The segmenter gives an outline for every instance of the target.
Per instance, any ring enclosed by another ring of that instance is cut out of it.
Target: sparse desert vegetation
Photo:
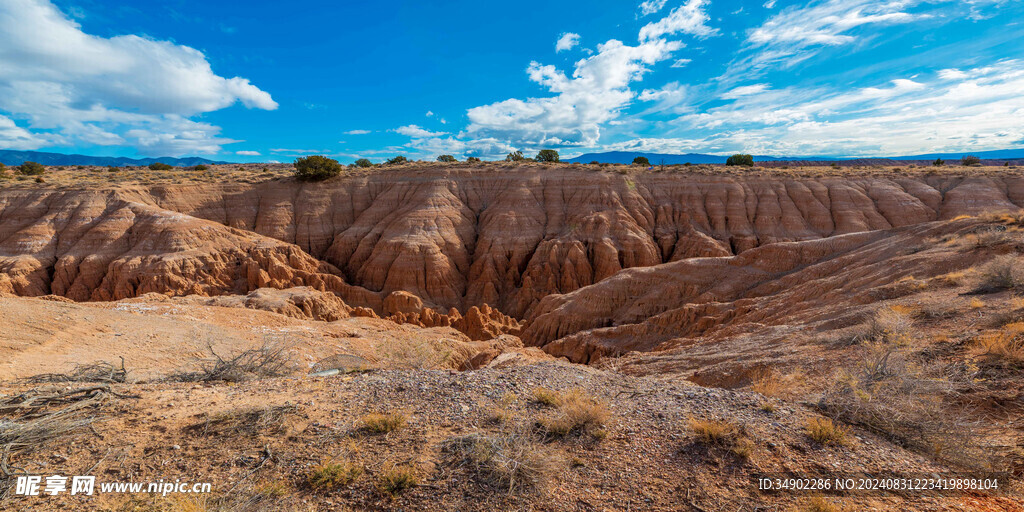
[[[1002,184],[987,191],[999,206],[1010,201],[1017,171],[952,165],[873,169],[820,167],[588,165],[516,158],[506,162],[400,162],[345,166],[334,179],[297,184],[292,164],[149,168],[48,168],[43,185],[10,173],[0,195],[30,206],[1,225],[4,255],[36,248],[32,258],[0,257],[0,287],[1,349],[10,354],[0,411],[0,438],[9,446],[3,485],[9,490],[17,468],[38,472],[90,469],[112,480],[202,477],[213,483],[212,495],[162,499],[139,496],[103,503],[107,509],[374,510],[406,509],[571,510],[584,501],[595,508],[648,510],[837,507],[848,510],[884,507],[871,495],[828,496],[817,506],[809,496],[759,493],[748,485],[753,475],[791,471],[936,473],[973,470],[1017,472],[1022,466],[1016,419],[1024,303],[1016,273],[1023,246],[1019,213],[956,213],[960,203],[944,203],[946,220],[934,210],[887,211],[859,188],[888,189],[897,175],[908,191],[981,177]],[[654,215],[654,235],[627,211],[663,211],[687,204],[716,204],[671,193],[711,194],[726,184],[757,192],[728,200],[742,210],[795,183],[858,195],[854,212],[801,203],[808,213],[795,224],[758,216],[735,228],[715,208],[701,212],[729,234],[706,229],[686,216]],[[563,220],[539,212],[549,225],[514,224],[541,241],[528,251],[488,226],[524,219],[521,203],[504,195],[528,184],[567,213]],[[610,203],[593,205],[559,187],[582,177],[599,182]],[[95,266],[47,239],[91,241],[106,259]],[[904,508],[942,510],[943,498],[900,497]],[[352,197],[351,209],[327,209],[308,197]],[[983,497],[986,506],[1012,510],[1001,497]],[[134,236],[152,229],[164,230],[159,238]],[[814,218],[836,223],[818,233]],[[483,187],[492,177],[514,185]],[[59,260],[52,273],[35,263]]]

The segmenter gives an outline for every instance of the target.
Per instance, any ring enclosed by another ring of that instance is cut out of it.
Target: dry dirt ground
[[[449,328],[425,329],[376,319],[350,318],[332,322],[303,320],[265,311],[135,299],[114,303],[75,303],[29,298],[6,298],[2,300],[5,399],[33,391],[49,394],[92,386],[84,382],[38,383],[23,379],[44,372],[69,372],[77,361],[113,361],[125,354],[129,376],[77,413],[92,421],[89,426],[10,458],[10,463],[33,474],[94,474],[101,481],[210,481],[215,492],[204,496],[9,497],[7,504],[19,510],[811,510],[813,493],[761,493],[752,484],[756,474],[945,473],[951,466],[899,447],[883,436],[850,427],[845,443],[823,444],[810,439],[808,425],[821,412],[800,401],[768,397],[754,392],[700,387],[676,374],[626,375],[608,361],[605,369],[577,365],[513,347],[487,367],[464,372],[442,368],[452,356],[443,339],[458,339],[459,333]],[[271,343],[288,344],[289,376],[225,382],[177,382],[167,378],[176,372],[195,370],[212,348],[224,357],[267,343]],[[825,499],[839,510],[1021,510],[1016,492],[994,497],[978,493],[949,496],[836,496]],[[540,465],[511,487],[480,461],[469,460],[451,446],[467,436],[516,438],[513,460]],[[566,433],[551,432],[546,422],[563,414],[561,407],[538,403],[537,388],[588,395],[583,404],[608,407],[595,423]],[[310,476],[324,464],[357,466],[360,474],[350,481],[328,486],[313,486]],[[330,355],[355,354],[366,360],[355,372],[317,377],[306,373],[331,366]],[[396,413],[405,424],[390,432],[372,433],[362,424],[367,414]],[[394,468],[413,470],[416,484],[392,495],[380,482]],[[720,439],[701,439],[700,421],[722,422],[727,431]],[[396,351],[395,345],[427,348]],[[65,407],[59,404],[38,409],[44,411]]]
[[[960,510],[1022,511],[1024,463],[1024,183],[1017,168],[781,169],[672,168],[652,173],[625,166],[454,165],[420,163],[395,169],[370,169],[318,185],[294,184],[286,166],[215,167],[207,171],[85,168],[50,169],[42,182],[0,179],[0,508],[14,510],[202,511],[353,510],[719,511]],[[936,475],[995,471],[1003,478],[1000,492],[761,492],[755,476]],[[209,481],[211,494],[14,497],[16,475],[96,475],[99,482]],[[526,196],[540,205],[528,215],[514,205]],[[524,232],[538,237],[525,250]]]

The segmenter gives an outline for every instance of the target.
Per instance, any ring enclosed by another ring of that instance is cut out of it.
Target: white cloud
[[[438,137],[416,138],[406,144],[406,148],[422,153],[431,160],[442,154],[450,154],[463,157],[475,157],[489,159],[503,157],[515,149],[506,142],[494,138],[472,139],[462,139],[450,136],[444,137]]]
[[[344,134],[349,135],[363,135],[371,133],[372,132],[368,130],[356,129],[355,130],[351,130],[344,132]]]
[[[775,8],[774,7],[776,3],[776,0],[767,0],[763,5],[764,8],[769,9]]]
[[[757,95],[746,95],[727,105],[680,117],[675,123],[693,133],[695,129],[709,130],[711,135],[681,139],[657,139],[661,145],[690,144],[705,151],[743,151],[755,153],[797,156],[829,155],[842,156],[895,156],[928,153],[938,150],[954,152],[1019,147],[1024,138],[1024,126],[1019,121],[1024,115],[1024,97],[1018,93],[1024,89],[1024,61],[1006,60],[995,65],[965,70],[929,81],[921,79],[897,79],[880,86],[848,90],[821,88],[792,88],[765,91]]]
[[[467,114],[470,120],[467,133],[475,137],[494,137],[508,141],[517,146],[569,146],[594,144],[599,137],[601,125],[618,117],[620,110],[630,103],[636,94],[629,88],[630,83],[641,79],[650,66],[667,58],[682,45],[677,42],[658,39],[630,47],[615,39],[598,46],[596,55],[577,61],[571,78],[553,66],[532,62],[527,71],[531,80],[543,86],[556,95],[552,97],[507,100],[470,109]]]
[[[221,144],[233,142],[217,136],[220,129],[209,124],[190,121],[188,117],[225,108],[238,102],[249,108],[272,110],[278,106],[271,96],[241,77],[227,78],[216,75],[202,53],[190,47],[133,35],[104,38],[84,33],[76,22],[62,13],[48,0],[5,0],[0,3],[0,90],[0,110],[28,119],[30,130],[48,130],[70,143],[81,142],[92,144],[132,144],[143,151],[174,151],[178,154],[218,152]]]
[[[330,150],[318,149],[299,149],[277,148],[273,148],[269,150],[273,153],[277,153],[297,155],[324,154],[330,153]]]
[[[654,102],[654,105],[639,114],[641,117],[645,115],[653,113],[670,112],[677,114],[690,111],[690,107],[685,104],[688,97],[688,92],[687,87],[676,82],[671,82],[659,89],[647,89],[641,92],[637,99],[643,102]]]
[[[945,69],[938,71],[938,76],[943,79],[948,80],[959,80],[967,77],[968,75],[962,71],[955,69]]]
[[[683,59],[679,59],[675,60],[671,66],[673,68],[680,68],[684,67],[693,61],[691,60],[693,59],[684,58]]]
[[[739,64],[734,64],[734,68],[759,70],[774,64],[781,64],[786,67],[795,65],[812,55],[822,47],[846,45],[856,41],[857,37],[849,33],[852,29],[865,25],[906,23],[922,17],[905,12],[906,8],[922,0],[828,0],[815,2],[801,7],[794,6],[785,9],[748,33],[746,41],[749,49],[755,49],[757,53]]]
[[[408,126],[403,126],[396,129],[394,131],[399,134],[415,138],[421,138],[436,137],[447,134],[444,132],[432,132],[416,125],[406,125]]]
[[[427,117],[431,117],[435,115],[432,111],[426,111],[428,112],[424,115]]]
[[[648,0],[640,3],[641,16],[646,16],[655,13],[659,11],[664,7],[668,0]]]
[[[763,84],[753,84],[753,85],[737,87],[720,96],[723,99],[734,99],[746,96],[759,94],[769,89],[770,85],[762,83]]]
[[[260,152],[256,151],[236,151],[235,154],[242,156],[261,156]]]
[[[710,0],[688,0],[687,3],[672,10],[668,16],[656,22],[649,23],[640,29],[639,38],[640,42],[648,41],[680,33],[689,34],[700,37],[707,37],[717,35],[719,30],[710,28],[706,24],[710,19],[704,9]]]
[[[42,137],[16,125],[14,121],[0,114],[0,148],[6,149],[23,150],[32,150],[37,149],[48,144],[50,141]]]
[[[556,43],[556,53],[558,52],[570,50],[579,44],[581,37],[579,34],[573,33],[563,33]]]

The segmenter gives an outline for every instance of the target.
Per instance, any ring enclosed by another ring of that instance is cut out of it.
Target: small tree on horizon
[[[151,170],[159,170],[161,171],[166,170],[171,170],[173,167],[167,164],[160,162],[153,162],[147,167]]]
[[[556,163],[560,161],[558,151],[549,149],[540,150],[535,159],[536,161],[541,162]]]
[[[322,181],[338,175],[342,172],[342,166],[338,161],[321,155],[314,155],[306,157],[301,157],[295,160],[294,165],[296,178],[302,181]]]
[[[754,163],[752,155],[746,154],[736,154],[731,156],[727,159],[726,166],[747,166],[752,167]]]
[[[525,158],[522,151],[517,150],[512,152],[511,152],[506,156],[505,161],[508,162],[517,162],[525,160]]]
[[[633,165],[650,166],[650,163],[648,158],[644,156],[638,156],[633,159],[632,164]]]
[[[353,164],[355,167],[364,168],[368,168],[373,167],[373,163],[369,160],[365,158],[361,158],[354,161]]]
[[[466,162],[471,163],[477,163],[481,162],[481,159],[478,157],[471,156],[466,159]]]
[[[438,156],[436,160],[439,162],[449,163],[453,163],[458,161],[453,155],[446,154]]]
[[[945,161],[940,158],[938,158],[931,164],[934,166],[939,167],[944,165],[945,163]]]
[[[36,162],[28,161],[25,161],[18,169],[19,174],[26,175],[32,175],[37,176],[41,175],[45,173],[45,166]]]
[[[971,155],[966,155],[961,158],[961,165],[966,166],[977,166],[981,165],[981,161],[979,157]]]
[[[399,155],[387,160],[386,163],[388,165],[397,165],[407,163],[409,160],[405,156]]]

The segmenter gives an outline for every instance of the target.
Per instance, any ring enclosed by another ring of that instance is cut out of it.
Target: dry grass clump
[[[973,377],[969,367],[960,371],[946,366],[926,367],[908,360],[907,353],[888,345],[876,344],[864,348],[861,363],[841,370],[831,386],[825,390],[817,407],[835,420],[865,428],[905,447],[945,460],[967,466],[979,467],[992,460],[994,452],[977,416],[962,408],[951,407],[951,402],[957,399],[956,386],[969,385]]]
[[[824,498],[816,496],[809,499],[807,503],[800,509],[803,512],[842,512],[846,509]]]
[[[971,310],[977,310],[982,309],[986,306],[985,302],[975,297],[969,301],[968,306]]]
[[[743,429],[729,422],[720,420],[704,420],[690,419],[690,430],[695,436],[696,442],[711,447],[723,448],[743,459],[749,458],[754,448],[753,442],[744,435]]]
[[[357,479],[364,473],[364,469],[360,466],[354,463],[348,462],[325,462],[315,467],[307,476],[307,482],[313,489],[322,490],[330,490],[349,485]]]
[[[524,490],[541,490],[547,487],[565,465],[565,460],[560,453],[538,441],[534,435],[526,428],[514,428],[494,434],[473,434],[448,439],[443,448],[454,456],[456,463],[468,468],[473,473],[489,484],[512,492]]]
[[[286,425],[288,417],[295,414],[298,410],[297,406],[291,405],[249,407],[212,414],[203,413],[204,419],[186,428],[188,431],[205,436],[221,436],[244,435],[248,436],[265,435],[276,435],[286,432]]]
[[[868,339],[895,344],[905,344],[910,342],[913,327],[912,310],[905,306],[896,305],[879,309],[868,322],[867,333]]]
[[[458,364],[451,348],[438,341],[413,341],[403,338],[386,338],[376,344],[376,352],[382,363],[391,368],[404,369],[433,369],[456,368]]]
[[[1024,363],[1024,322],[1008,323],[997,331],[983,334],[976,339],[976,345],[986,356],[1016,364]]]
[[[390,495],[396,495],[419,484],[419,477],[414,467],[406,465],[396,465],[385,469],[377,476],[377,486],[379,490]]]
[[[951,287],[957,287],[963,285],[966,281],[966,273],[962,271],[954,271],[934,277],[930,281],[942,286]]]
[[[538,387],[533,390],[532,398],[534,402],[548,406],[558,406],[561,399],[561,395],[559,392],[542,387]]]
[[[805,376],[800,370],[786,375],[781,375],[769,368],[765,367],[759,367],[750,372],[750,378],[751,382],[750,387],[751,391],[770,397],[784,397],[792,394],[803,387]]]
[[[212,356],[201,363],[199,372],[180,372],[171,376],[171,380],[186,382],[207,382],[212,381],[241,382],[257,378],[269,378],[285,376],[293,372],[296,366],[290,354],[283,345],[273,345],[267,344],[257,348],[244,351],[232,357],[224,358],[219,355],[210,347],[208,349]]]
[[[365,415],[358,420],[357,428],[361,431],[373,434],[382,434],[391,432],[399,429],[405,426],[408,420],[408,415],[400,411],[385,413],[373,413]]]
[[[981,268],[979,274],[980,279],[978,292],[990,292],[1004,290],[1024,288],[1024,257],[1009,254],[998,256]]]
[[[234,488],[230,493],[194,493],[164,496],[146,493],[127,497],[120,497],[106,503],[102,501],[93,506],[103,512],[254,512],[259,511],[292,512],[310,512],[315,509],[309,504],[301,502],[297,493],[286,484],[281,482],[272,482],[258,485],[247,483]]]
[[[606,435],[602,433],[601,429],[611,416],[611,412],[606,402],[591,396],[578,388],[546,397],[551,399],[553,406],[557,408],[555,412],[539,419],[538,424],[546,433],[555,437],[563,437],[573,434],[591,433],[596,438],[602,438]]]
[[[41,383],[97,382],[112,383],[126,383],[128,372],[125,368],[123,357],[119,367],[110,363],[101,361],[88,364],[78,364],[69,373],[48,373],[35,375],[24,379],[25,382],[36,384]]]
[[[0,403],[0,412],[7,417],[0,418],[0,504],[13,488],[16,476],[26,474],[25,469],[18,466],[18,459],[35,453],[58,441],[67,444],[71,437],[84,433],[98,418],[89,412],[109,395],[122,396],[110,391],[106,384],[87,388],[64,391],[47,388],[30,390],[20,394],[4,398]]]
[[[842,427],[834,423],[831,419],[814,417],[809,419],[806,426],[806,431],[809,437],[820,445],[829,445],[844,446],[848,444],[848,436],[846,430]]]
[[[488,409],[486,417],[487,422],[501,425],[510,423],[514,419],[514,415],[510,410],[515,404],[518,399],[517,395],[512,392],[506,392],[501,398],[499,405],[493,406]]]

